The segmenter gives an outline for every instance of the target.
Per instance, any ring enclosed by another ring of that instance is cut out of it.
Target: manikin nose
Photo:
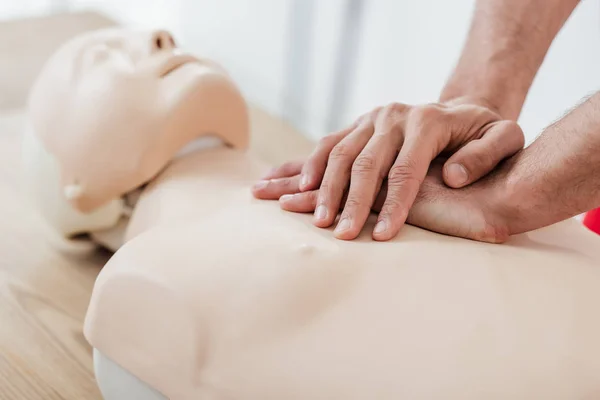
[[[151,44],[152,53],[163,50],[171,50],[177,47],[172,35],[166,31],[155,31],[151,36],[151,41],[150,46]]]

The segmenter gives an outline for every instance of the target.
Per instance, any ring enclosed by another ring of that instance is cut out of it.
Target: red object
[[[597,208],[586,213],[583,222],[585,226],[594,232],[600,234],[600,208]]]

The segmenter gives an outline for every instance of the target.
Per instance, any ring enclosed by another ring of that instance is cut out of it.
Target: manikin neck
[[[24,171],[23,184],[37,210],[50,224],[55,231],[66,238],[85,233],[90,234],[97,243],[115,251],[123,244],[124,233],[130,216],[143,189],[137,188],[97,209],[90,213],[83,213],[75,209],[65,196],[64,190],[61,186],[60,167],[58,160],[45,147],[30,126],[25,132],[22,149],[23,155]],[[192,152],[224,147],[224,143],[219,137],[205,136],[192,141],[178,152],[174,159],[180,158]]]
[[[122,215],[118,223],[111,228],[100,231],[92,232],[90,234],[94,241],[112,251],[117,251],[125,242],[127,229],[129,225],[129,220],[143,191],[143,186],[127,193],[122,197],[124,206]],[[222,147],[226,146],[220,138],[212,136],[204,136],[192,141],[178,152],[172,161],[179,159],[192,152],[203,151]]]
[[[182,157],[192,152],[224,147],[225,145],[224,141],[220,138],[215,136],[203,136],[205,137],[200,137],[191,142],[183,148],[175,155],[175,159]]]

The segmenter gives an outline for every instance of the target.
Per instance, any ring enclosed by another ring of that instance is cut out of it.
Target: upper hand
[[[513,121],[505,120],[489,108],[477,104],[440,103],[416,106],[395,103],[364,115],[348,128],[323,138],[304,164],[287,163],[264,179],[275,181],[259,183],[254,189],[255,197],[272,198],[296,191],[308,191],[318,189],[314,224],[323,228],[332,225],[342,204],[343,196],[348,194],[334,235],[341,239],[354,239],[361,231],[385,179],[388,187],[373,234],[375,240],[388,240],[396,235],[404,223],[428,171],[431,161],[443,152],[452,154],[443,166],[442,179],[450,187],[459,188],[472,183],[488,173],[503,159],[523,148],[524,140],[520,127]],[[288,173],[300,165],[302,169],[300,175]]]

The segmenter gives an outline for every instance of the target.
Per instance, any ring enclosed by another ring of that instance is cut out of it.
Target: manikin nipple
[[[75,181],[76,182],[65,186],[63,190],[64,195],[67,200],[74,200],[82,196],[84,191],[83,186]]]
[[[308,255],[313,253],[315,249],[316,248],[312,245],[306,243],[302,243],[298,248],[299,253],[301,254]]]

